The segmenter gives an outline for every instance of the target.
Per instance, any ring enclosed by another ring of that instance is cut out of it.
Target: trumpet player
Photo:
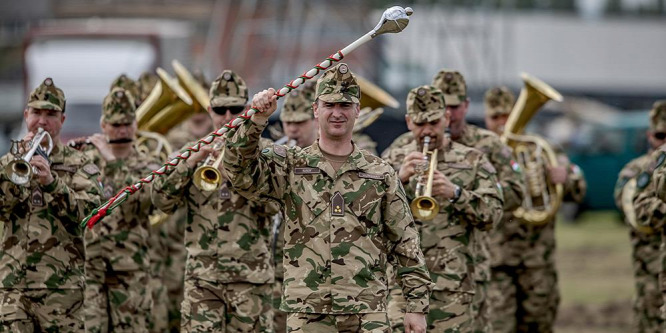
[[[490,291],[492,325],[495,332],[552,332],[559,301],[559,293],[557,285],[557,274],[554,263],[555,247],[554,229],[555,215],[543,225],[529,224],[507,213],[503,221],[492,235],[491,251],[494,255],[492,259],[492,275]],[[564,185],[565,195],[578,202],[582,201],[585,191],[585,183],[582,173],[578,167],[570,163],[564,153],[558,154],[559,166],[541,166],[547,180],[553,183]],[[484,102],[487,128],[501,135],[515,102],[515,96],[505,87],[498,87],[487,90]]]
[[[83,231],[77,224],[100,202],[101,189],[97,181],[99,169],[81,153],[62,144],[60,140],[60,132],[65,120],[65,96],[50,77],[30,93],[27,105],[23,113],[28,133],[23,139],[26,144],[41,145],[48,140],[47,133],[53,143],[48,158],[36,154],[30,158],[24,155],[28,147],[12,149],[16,155],[10,153],[0,158],[0,221],[6,224],[0,250],[0,332],[35,332],[39,331],[80,332],[84,330],[84,315],[82,309],[85,285]],[[25,185],[17,185],[9,181],[21,171],[28,172]],[[24,160],[30,165],[23,168],[14,168],[9,164],[19,159]]]
[[[184,238],[187,254],[185,269],[184,298],[181,308],[181,332],[272,332],[273,314],[271,303],[271,289],[274,278],[274,271],[270,249],[271,235],[271,216],[278,212],[278,207],[247,200],[231,189],[220,165],[222,152],[221,137],[212,146],[205,146],[184,162],[178,165],[170,175],[156,179],[152,191],[153,203],[164,212],[172,212],[179,207],[186,207],[187,221]],[[231,70],[226,70],[211,84],[209,113],[215,126],[219,128],[241,113],[245,108],[248,97],[248,91],[244,80]]]
[[[147,332],[152,323],[151,314],[153,301],[152,297],[153,289],[160,287],[151,281],[150,236],[152,232],[148,217],[154,212],[151,202],[149,192],[142,191],[131,197],[119,210],[109,216],[92,229],[86,229],[85,243],[87,252],[86,265],[87,288],[85,296],[86,328],[87,332],[125,331],[130,332]],[[127,90],[116,87],[104,98],[100,123],[103,134],[96,134],[89,138],[90,143],[81,148],[102,170],[105,199],[124,187],[132,184],[143,175],[158,167],[156,158],[148,156],[142,156],[134,145],[137,128],[135,113],[136,109],[133,96]]]
[[[636,191],[646,187],[649,181],[649,175],[643,172],[650,169],[653,161],[650,155],[666,143],[666,99],[655,102],[650,112],[650,122],[647,134],[649,146],[649,152],[631,161],[623,168],[619,174],[614,193],[616,205],[625,214],[625,219],[631,227],[629,230],[632,247],[632,260],[634,272],[635,292],[633,300],[634,328],[635,332],[658,332],[664,330],[664,319],[661,314],[660,307],[664,304],[659,283],[659,275],[662,270],[660,246],[663,240],[661,232],[650,227],[646,228],[639,226],[632,200]]]
[[[383,158],[397,170],[400,181],[404,184],[407,197],[412,203],[412,210],[420,232],[421,246],[431,278],[435,284],[430,300],[430,311],[427,317],[428,332],[472,332],[473,326],[472,300],[475,293],[475,280],[473,275],[475,231],[488,232],[499,219],[502,208],[502,195],[497,186],[496,171],[482,152],[452,141],[447,135],[451,114],[447,109],[442,91],[432,86],[425,85],[412,89],[407,96],[405,121],[414,138],[409,144],[384,152]],[[390,291],[389,314],[393,332],[403,332],[400,311],[404,311],[404,300],[399,289],[394,285]],[[415,212],[417,200],[434,200],[433,211],[426,214]],[[431,183],[425,184],[424,172],[433,174]],[[431,193],[422,192],[418,188],[431,188]]]

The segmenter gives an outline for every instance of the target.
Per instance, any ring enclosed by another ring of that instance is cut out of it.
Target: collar
[[[367,171],[370,164],[356,144],[352,140],[353,150],[349,156],[345,164],[343,164],[336,174],[330,163],[327,162],[319,146],[319,140],[316,140],[310,147],[309,156],[306,157],[309,167],[316,167],[323,171],[330,177],[334,179],[346,172],[353,171]]]

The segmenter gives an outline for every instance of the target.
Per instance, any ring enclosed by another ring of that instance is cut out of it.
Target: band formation
[[[156,134],[146,127],[153,109],[165,107],[153,94],[156,85],[166,85],[156,74],[145,73],[135,81],[122,74],[113,82],[103,102],[99,134],[62,143],[59,134],[67,116],[65,93],[48,77],[29,96],[23,115],[29,132],[0,161],[0,219],[4,225],[0,253],[0,332],[454,332],[552,332],[559,302],[558,279],[555,264],[555,213],[562,201],[581,202],[587,188],[582,172],[561,150],[537,135],[523,133],[524,123],[542,106],[518,101],[506,87],[493,87],[485,93],[486,130],[464,120],[470,102],[463,73],[446,68],[434,74],[431,82],[411,89],[405,99],[407,132],[399,137],[379,156],[373,141],[361,132],[375,110],[363,105],[364,90],[350,66],[341,62],[287,95],[280,112],[281,130],[270,128],[276,142],[262,137],[270,115],[278,109],[273,88],[259,92],[250,99],[246,83],[239,74],[226,69],[211,83],[198,74],[182,84],[186,90],[207,89],[208,99],[189,107],[190,118]],[[652,151],[628,164],[620,174],[614,195],[631,228],[637,295],[634,306],[637,330],[644,333],[664,330],[663,300],[666,283],[659,279],[665,267],[660,255],[666,210],[666,101],[653,105],[649,134]],[[192,155],[171,172],[135,194],[93,228],[79,228],[80,220],[115,193],[155,169],[168,157],[189,146],[251,107],[260,110],[250,119]],[[543,82],[527,80],[526,84],[544,86]]]

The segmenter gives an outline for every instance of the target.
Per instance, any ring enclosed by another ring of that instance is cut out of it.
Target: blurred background
[[[429,83],[440,68],[458,69],[467,79],[471,101],[469,121],[483,126],[483,92],[494,85],[507,85],[517,94],[522,87],[519,72],[528,72],[551,85],[566,97],[563,103],[548,103],[531,122],[529,130],[541,134],[565,148],[572,160],[585,171],[589,189],[583,205],[565,207],[562,221],[574,222],[558,228],[559,259],[564,297],[557,330],[575,332],[625,332],[631,320],[630,304],[633,288],[627,232],[613,206],[612,191],[618,172],[626,162],[646,151],[647,114],[654,100],[666,98],[666,0],[452,0],[391,2],[387,1],[317,0],[26,0],[0,2],[0,154],[9,151],[9,139],[22,136],[22,113],[28,93],[45,78],[51,76],[67,97],[67,118],[63,132],[64,140],[98,132],[102,101],[112,80],[123,72],[135,80],[144,71],[161,67],[173,74],[171,63],[176,58],[188,68],[201,71],[210,82],[224,69],[233,69],[247,81],[251,94],[265,88],[281,86],[374,27],[382,11],[390,5],[412,6],[415,12],[407,29],[398,35],[381,36],[344,59],[354,71],[385,89],[402,104],[386,112],[364,131],[376,141],[380,152],[404,131],[404,101],[409,88]]]

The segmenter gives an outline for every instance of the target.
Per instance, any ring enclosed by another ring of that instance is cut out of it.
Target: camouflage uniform
[[[131,97],[133,103],[138,107],[141,102],[141,93],[139,84],[131,78],[129,78],[126,74],[122,74],[116,78],[112,83],[110,87],[110,91],[116,88],[120,88],[126,91]]]
[[[87,288],[85,294],[86,331],[91,332],[123,331],[128,332],[147,332],[152,301],[150,286],[150,258],[148,254],[150,229],[148,217],[152,211],[149,191],[139,191],[133,195],[121,206],[92,229],[86,229],[85,235]],[[156,160],[141,156],[133,146],[129,156],[108,163],[93,145],[88,145],[85,152],[103,172],[104,196],[107,199],[124,187],[132,184],[139,178],[157,167]],[[135,110],[134,101],[126,90],[116,87],[103,99],[102,122],[109,124],[126,124],[135,122]]]
[[[224,166],[235,189],[244,196],[268,202],[280,202],[285,212],[285,244],[283,262],[285,266],[284,291],[280,309],[289,313],[287,323],[289,332],[313,331],[332,332],[388,331],[389,325],[386,315],[387,278],[386,273],[388,256],[394,257],[398,264],[397,270],[407,299],[406,311],[427,313],[431,283],[419,245],[419,237],[412,219],[402,186],[394,170],[384,161],[354,147],[353,152],[337,172],[324,158],[318,142],[304,149],[298,147],[288,148],[278,145],[259,151],[258,140],[267,123],[248,121],[240,125],[227,139]],[[360,90],[346,64],[340,64],[327,71],[318,81],[316,90],[318,99],[331,103],[343,101],[358,103]]]
[[[431,277],[435,285],[430,301],[430,311],[427,318],[428,330],[432,332],[471,332],[473,323],[472,300],[475,293],[474,266],[474,229],[486,232],[500,220],[502,208],[502,195],[497,185],[496,171],[482,152],[451,141],[445,147],[439,148],[437,158],[437,169],[451,181],[462,189],[461,196],[455,203],[439,198],[439,214],[431,221],[416,221],[420,231],[421,245]],[[444,118],[445,107],[442,91],[431,86],[423,86],[410,90],[407,99],[408,114],[416,124]],[[402,317],[404,313],[400,289],[393,285],[389,305],[389,316],[394,333],[403,332]],[[385,151],[382,157],[392,165],[397,172],[400,168],[407,154],[418,150],[417,141],[413,140],[408,144],[393,150]],[[417,175],[414,175],[406,187],[407,198],[411,201],[415,198]]]
[[[522,175],[519,168],[512,160],[512,150],[503,143],[495,133],[466,123],[463,133],[460,138],[453,138],[454,141],[469,147],[475,148],[485,153],[491,163],[497,170],[497,175],[504,199],[503,210],[509,212],[521,205],[524,195]],[[488,291],[491,278],[490,268],[491,264],[490,237],[491,233],[477,232],[473,235],[477,238],[476,261],[476,269],[477,291],[474,302],[474,308],[477,313],[475,317],[475,331],[484,332],[492,331],[492,324],[490,320],[490,307],[488,303]],[[456,106],[467,100],[467,87],[463,76],[459,72],[444,69],[440,71],[433,79],[433,85],[439,88],[444,92],[447,105]]]
[[[644,232],[630,226],[629,233],[632,249],[632,263],[634,274],[636,293],[633,300],[634,326],[636,332],[660,332],[663,325],[660,308],[664,304],[659,287],[659,273],[661,269],[660,251],[661,239],[661,233],[649,229]],[[629,162],[620,173],[614,190],[615,201],[618,208],[623,211],[622,199],[625,186],[629,183],[635,188],[636,179],[639,174],[648,168],[651,162],[650,154],[645,154]],[[630,193],[623,196],[629,196],[634,197]],[[631,215],[636,213],[627,212]]]
[[[270,243],[271,215],[277,213],[277,207],[257,203],[248,200],[231,190],[226,180],[219,190],[203,191],[194,186],[192,178],[195,169],[189,169],[186,163],[180,163],[170,175],[156,179],[152,193],[153,203],[164,212],[172,212],[179,207],[187,207],[187,220],[184,237],[187,253],[184,290],[184,300],[181,307],[181,332],[272,332],[271,285],[274,273],[269,247]],[[214,81],[211,90],[211,107],[243,105],[247,102],[247,89],[243,80],[233,72],[227,70]]]
[[[555,243],[554,231],[555,223],[554,217],[543,225],[531,224],[514,217],[511,212],[517,207],[510,210],[505,209],[505,215],[502,222],[492,236],[492,278],[489,294],[493,330],[497,332],[552,332],[559,302],[559,291],[557,285],[557,274],[554,263]],[[488,91],[485,98],[486,114],[490,116],[494,115],[509,114],[512,110],[515,98],[507,88],[499,87]],[[569,165],[567,181],[563,186],[568,197],[580,203],[585,193],[585,183],[582,173],[575,165]]]
[[[26,186],[17,186],[9,181],[4,167],[15,158],[10,153],[0,158],[0,221],[6,221],[0,252],[0,332],[34,332],[39,331],[80,332],[84,330],[83,300],[85,287],[83,230],[79,226],[79,222],[100,203],[101,189],[97,180],[100,171],[82,153],[54,141],[54,147],[49,157],[54,181],[46,186],[40,185],[34,177]],[[28,100],[28,107],[64,111],[65,97],[49,77],[31,93]]]
[[[651,264],[645,268],[653,271],[655,258],[653,253],[658,252],[659,256],[657,289],[662,295],[661,302],[651,297],[652,289],[650,284],[647,275],[641,279],[637,278],[637,288],[643,287],[644,294],[637,294],[637,303],[646,307],[638,314],[637,323],[639,329],[649,332],[666,330],[666,283],[666,258],[663,254],[666,246],[664,232],[666,217],[666,199],[665,190],[666,168],[664,167],[666,159],[666,147],[662,145],[649,155],[646,165],[636,177],[636,193],[633,201],[638,228],[652,231],[660,236],[661,240],[659,249],[650,248],[648,253],[648,248],[644,246],[639,259],[648,260]],[[650,114],[652,131],[663,132],[666,128],[666,101],[655,102]],[[660,306],[661,318],[657,318],[654,314],[654,308]],[[661,328],[655,327],[661,322]],[[639,233],[643,237],[647,236],[643,233]]]

